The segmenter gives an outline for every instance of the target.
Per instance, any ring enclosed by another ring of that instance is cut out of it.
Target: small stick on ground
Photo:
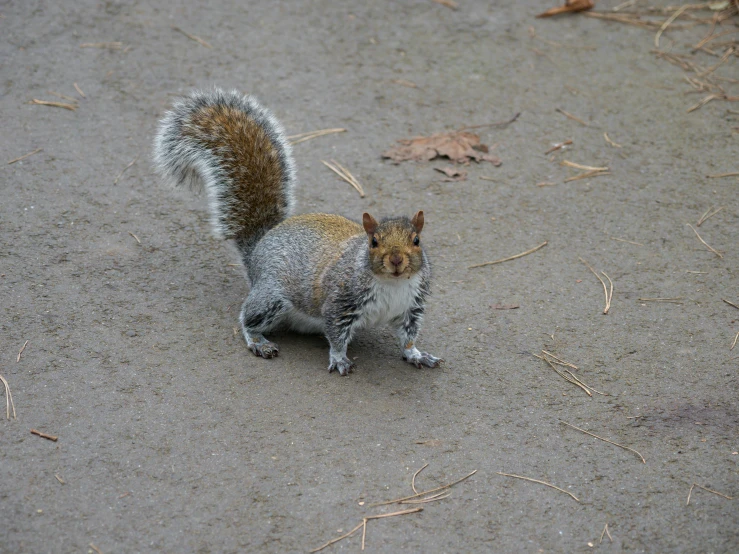
[[[419,504],[437,501],[442,500],[451,496],[451,492],[445,493],[443,492],[426,498],[413,500],[413,499],[400,502],[400,504]]]
[[[334,160],[330,163],[324,160],[321,160],[322,163],[338,175],[345,181],[354,187],[359,193],[361,198],[364,198],[365,194],[362,186],[350,172],[344,167]]]
[[[611,536],[609,531],[608,530],[608,525],[606,522],[606,524],[600,538],[599,543],[600,544],[601,544],[604,536],[605,535],[607,534],[608,537],[611,542],[613,542],[612,536]]]
[[[81,97],[86,98],[86,96],[77,83],[73,83],[73,85],[75,89],[80,95]]]
[[[731,347],[730,350],[733,350],[737,343],[737,340],[739,340],[739,333],[738,331],[734,339]]]
[[[40,148],[35,150],[34,151],[19,157],[11,160],[7,162],[8,165],[12,164],[27,158],[33,155],[42,151],[44,150]]]
[[[564,366],[569,367],[573,369],[578,370],[579,368],[573,364],[572,364],[561,359],[549,352],[545,350],[542,350],[543,353],[548,356],[552,358]]]
[[[341,536],[331,540],[319,547],[310,551],[311,554],[318,552],[335,543],[346,538],[347,538],[353,534],[358,530],[364,526],[364,521],[357,525],[357,526],[347,533]]]
[[[690,500],[692,493],[694,487],[697,487],[706,491],[717,495],[730,500],[734,498],[729,496],[713,490],[702,486],[696,483],[693,483],[690,488],[689,493],[687,500],[686,505],[689,505]]]
[[[129,235],[133,237],[136,240],[138,244],[141,244],[141,242],[139,238],[133,233],[129,231]]]
[[[64,100],[67,100],[75,104],[77,104],[78,100],[77,99],[54,91],[47,91],[51,94],[60,98]]]
[[[610,139],[606,132],[604,132],[604,137],[607,143],[613,147],[618,148],[622,148],[622,145],[618,144]]]
[[[718,94],[710,94],[688,109],[686,113],[690,113],[700,108],[704,105],[713,100],[722,97]]]
[[[40,437],[56,442],[58,439],[58,437],[44,433],[34,429],[31,429],[31,433]]]
[[[63,485],[67,483],[63,480],[63,478],[58,474],[56,474],[54,475],[58,482]]]
[[[368,521],[374,519],[378,519],[397,516],[423,511],[422,507],[415,508],[401,511],[385,514],[381,514],[370,516],[364,517],[362,523],[363,527],[362,542],[362,550],[364,550],[367,524]]]
[[[78,107],[75,105],[58,102],[38,100],[39,99],[32,99],[31,104],[42,105],[63,108],[71,111],[75,111]]]
[[[573,498],[575,501],[580,502],[576,496],[569,492],[556,486],[546,482],[539,480],[527,477],[517,475],[500,472],[495,472],[500,475],[501,475],[520,479],[541,484],[557,490],[566,494]]]
[[[503,127],[508,125],[516,121],[520,116],[522,112],[517,112],[511,119],[504,121],[496,122],[487,124],[483,124],[471,126],[465,126],[457,130],[460,131],[489,127]]]
[[[724,299],[722,299],[722,301],[738,309],[739,309],[739,305],[736,304]]]
[[[92,543],[90,543],[89,546],[91,548],[98,554],[103,554],[103,552],[96,546]]]
[[[540,187],[555,186],[556,186],[556,183],[552,182],[545,181],[543,182],[536,183],[536,186]]]
[[[739,176],[739,172],[727,172],[729,173],[711,174],[705,176],[708,178],[721,178],[728,177]]]
[[[628,243],[631,244],[641,246],[645,246],[644,244],[629,240],[615,237],[611,237],[610,236],[611,240]]]
[[[603,275],[607,277],[610,283],[610,295],[607,288],[605,282],[590,265],[583,258],[579,258],[598,279],[602,284],[604,289],[605,299],[606,304],[604,309],[603,314],[607,314],[610,308],[613,290],[613,285],[609,277],[602,271]]]
[[[659,48],[659,40],[662,34],[672,22],[676,20],[684,11],[695,6],[690,4],[685,4],[675,11],[662,25],[657,32],[655,36],[654,43],[656,48]]]
[[[344,128],[332,128],[326,129],[312,131],[298,134],[286,137],[293,145],[322,136],[335,133],[340,133],[348,131]]]
[[[209,49],[213,48],[211,44],[200,38],[187,32],[176,26],[172,26],[173,30],[182,34],[191,40],[192,40]]]
[[[682,299],[684,297],[675,297],[673,298],[638,298],[638,301],[649,302],[659,302],[668,303],[683,304]]]
[[[573,144],[573,140],[572,142],[571,138],[560,143],[555,144],[555,145],[545,152],[544,154],[547,155],[551,153],[564,147],[564,146]]]
[[[450,488],[455,485],[467,479],[473,475],[478,471],[476,469],[467,475],[451,483],[412,495],[405,497],[383,502],[372,504],[369,507],[373,507],[398,503],[415,498],[421,496],[442,490]]]
[[[583,390],[588,396],[592,397],[592,393],[590,391],[588,387],[578,380],[571,377],[557,368],[552,361],[545,357],[535,354],[531,354],[534,356],[545,361],[554,371],[564,379],[569,382],[577,386]],[[569,375],[572,375],[571,371]]]
[[[609,167],[597,167],[584,165],[572,162],[567,160],[563,160],[560,164],[561,165],[583,170],[594,171],[609,171]]]
[[[548,241],[546,241],[541,244],[523,253],[512,256],[506,258],[474,265],[468,267],[468,269],[476,268],[486,266],[492,265],[512,260],[517,259],[532,253],[540,249],[548,244]]]
[[[27,339],[21,348],[17,356],[17,363],[20,362],[21,356],[25,349],[29,341]]]
[[[582,179],[591,177],[595,177],[605,175],[610,175],[610,172],[606,171],[592,170],[594,171],[589,171],[569,178],[564,181],[565,183]]]
[[[585,126],[589,126],[589,124],[580,118],[559,108],[556,108],[556,111],[563,114],[564,115],[569,118],[580,123]]]
[[[695,227],[700,227],[706,220],[720,212],[724,208],[723,206],[715,209],[713,207],[709,208],[701,217],[697,223]]]
[[[603,441],[614,445],[632,452],[636,454],[641,458],[642,462],[646,464],[646,461],[642,455],[637,451],[631,448],[614,442],[596,435],[580,428],[563,421],[559,422],[579,431],[586,434]]]
[[[138,159],[139,159],[140,155],[137,155],[135,159],[126,166],[118,175],[115,179],[113,183],[113,186],[117,184],[119,180],[128,169],[135,164]]]
[[[430,464],[427,463],[424,465],[419,469],[415,472],[412,478],[412,484],[411,482],[413,492],[417,494],[419,493],[415,487],[415,480],[418,474]]]
[[[9,384],[5,378],[0,374],[0,380],[3,384],[5,389],[6,399],[6,418],[10,421],[11,407],[12,408],[13,419],[17,419],[16,413]]]
[[[723,259],[723,255],[719,252],[706,243],[701,237],[695,228],[690,224],[685,224],[688,226],[693,230],[700,242],[706,246],[709,250],[715,254],[720,258]]]

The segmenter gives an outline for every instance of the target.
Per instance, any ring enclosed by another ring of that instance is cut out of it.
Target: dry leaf
[[[467,171],[458,169],[452,166],[450,166],[443,168],[433,168],[433,169],[446,175],[449,178],[442,181],[446,182],[452,182],[465,181],[467,178]]]
[[[561,14],[567,13],[584,11],[592,9],[595,3],[591,0],[566,0],[564,6],[552,8],[536,16],[538,18],[550,17]]]
[[[441,440],[435,439],[430,439],[432,440],[420,441],[416,441],[416,444],[427,446],[433,446],[431,447],[439,446],[442,444]]]
[[[399,140],[400,145],[393,147],[381,155],[385,158],[389,158],[396,162],[411,160],[420,161],[429,161],[437,157],[446,157],[457,163],[469,163],[470,160],[491,162],[496,166],[502,165],[501,159],[489,153],[488,146],[480,143],[480,137],[476,134],[464,131],[453,131],[445,133],[437,133],[427,137],[416,137],[412,139]]]
[[[507,310],[516,309],[520,308],[520,305],[516,304],[505,305],[499,304],[494,304],[490,306],[493,307],[491,308],[498,310]]]

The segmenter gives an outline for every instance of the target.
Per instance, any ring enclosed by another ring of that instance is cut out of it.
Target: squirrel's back
[[[273,115],[253,98],[235,91],[227,92],[216,89],[209,92],[197,91],[177,102],[161,121],[155,142],[154,160],[160,172],[178,185],[202,183],[208,197],[214,233],[219,237],[236,240],[242,251],[249,251],[263,235],[291,215],[293,202],[292,193],[295,175],[290,145],[280,124]]]

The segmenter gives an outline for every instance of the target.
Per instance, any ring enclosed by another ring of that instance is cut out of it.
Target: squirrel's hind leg
[[[272,358],[278,356],[279,352],[278,346],[264,337],[262,333],[269,331],[279,323],[287,311],[286,303],[280,299],[276,299],[267,292],[254,288],[250,292],[242,307],[240,318],[243,334],[249,348],[255,355],[265,358]]]

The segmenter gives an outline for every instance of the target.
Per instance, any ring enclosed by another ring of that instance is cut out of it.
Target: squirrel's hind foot
[[[278,346],[261,335],[247,337],[247,342],[249,349],[256,355],[268,359],[279,356],[279,350]]]
[[[408,355],[403,355],[403,360],[414,365],[420,369],[424,366],[432,368],[438,367],[444,360],[424,352],[420,352],[416,350],[416,352]]]

